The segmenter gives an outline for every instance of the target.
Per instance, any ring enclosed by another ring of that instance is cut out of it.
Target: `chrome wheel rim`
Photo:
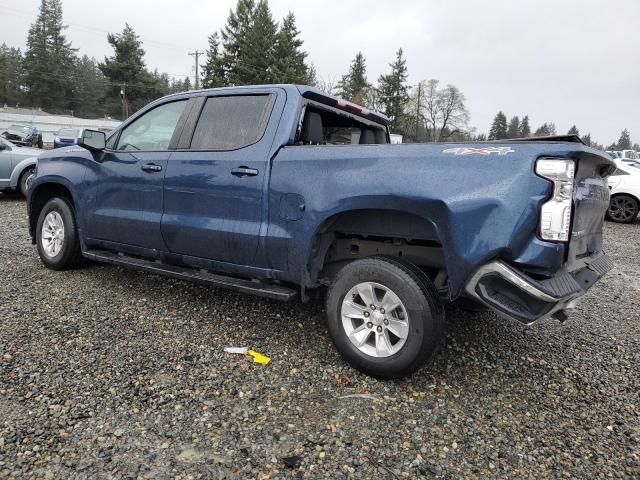
[[[392,290],[381,284],[373,282],[364,282],[356,285],[345,295],[341,307],[341,319],[344,330],[351,343],[361,352],[371,357],[380,358],[388,357],[399,352],[405,344],[409,334],[409,317],[402,301]]]
[[[64,224],[61,215],[56,211],[51,211],[46,216],[42,224],[41,237],[41,243],[44,254],[49,258],[55,258],[61,251],[64,244]]]
[[[636,206],[633,200],[629,198],[621,197],[623,198],[616,198],[612,199],[611,204],[609,210],[609,214],[614,220],[623,221],[629,221],[633,218],[636,213]]]

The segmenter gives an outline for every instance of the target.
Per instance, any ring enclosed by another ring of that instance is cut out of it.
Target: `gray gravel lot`
[[[528,330],[487,313],[475,314],[449,309],[447,347],[437,361],[407,380],[388,382],[373,380],[344,365],[326,335],[322,305],[283,304],[103,265],[91,265],[75,272],[52,272],[42,266],[27,234],[25,203],[17,197],[0,196],[0,477],[91,478],[520,478],[640,478],[640,225],[606,225],[606,250],[617,260],[616,268],[590,292],[566,324],[551,320]],[[251,346],[273,359],[267,367],[251,362],[250,358],[223,352],[225,346]]]

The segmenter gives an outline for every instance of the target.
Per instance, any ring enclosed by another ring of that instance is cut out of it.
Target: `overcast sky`
[[[465,0],[439,1],[325,0],[321,2],[269,0],[275,18],[279,20],[290,10],[296,15],[306,50],[321,80],[338,80],[358,50],[362,51],[367,59],[368,79],[373,82],[385,71],[399,46],[405,50],[411,83],[432,78],[458,86],[466,96],[472,124],[480,132],[488,132],[493,116],[500,109],[508,116],[529,114],[534,129],[544,122],[555,122],[559,133],[564,133],[575,123],[583,134],[591,131],[593,139],[607,144],[617,139],[622,128],[628,128],[635,143],[640,141],[640,0]],[[63,0],[64,19],[69,25],[67,36],[78,50],[100,60],[111,53],[106,37],[106,31],[120,31],[127,21],[144,41],[147,66],[178,76],[193,75],[193,58],[187,55],[188,50],[206,50],[208,35],[222,27],[235,0],[111,0],[107,1]],[[0,42],[24,48],[28,27],[36,16],[39,0],[0,0]]]

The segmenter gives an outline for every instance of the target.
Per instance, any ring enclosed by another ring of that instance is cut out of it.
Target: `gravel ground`
[[[75,272],[46,271],[28,237],[24,202],[17,197],[0,196],[0,477],[89,478],[489,478],[640,478],[640,225],[606,225],[607,251],[615,257],[618,266],[587,296],[565,325],[552,320],[527,329],[489,313],[471,314],[449,309],[447,347],[437,361],[406,380],[389,382],[373,380],[344,365],[327,337],[321,305],[282,304],[103,265],[93,265]],[[252,363],[250,358],[223,352],[225,346],[251,346],[273,359],[268,366]]]

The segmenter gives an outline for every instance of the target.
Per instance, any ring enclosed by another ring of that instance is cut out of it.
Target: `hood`
[[[21,138],[25,138],[31,135],[31,133],[29,132],[25,132],[22,130],[12,129],[10,128],[6,130],[7,133],[17,136]]]
[[[22,158],[33,157],[37,157],[43,153],[43,150],[27,147],[22,147],[16,146],[12,148],[11,154]]]

